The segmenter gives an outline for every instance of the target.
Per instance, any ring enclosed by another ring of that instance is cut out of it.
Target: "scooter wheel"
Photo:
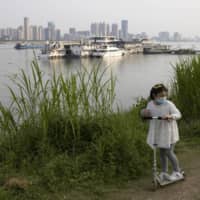
[[[181,173],[185,178],[186,174],[184,170],[181,170]]]
[[[159,185],[156,179],[155,181],[154,179],[153,184],[153,190],[156,191],[158,189]]]

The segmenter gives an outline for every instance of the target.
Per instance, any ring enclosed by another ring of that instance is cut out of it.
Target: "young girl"
[[[175,144],[179,140],[179,136],[178,129],[176,121],[181,118],[181,113],[171,101],[167,100],[167,95],[168,91],[166,87],[162,84],[158,84],[153,86],[150,92],[150,96],[151,100],[147,105],[146,109],[143,109],[141,112],[142,117],[151,117],[158,116],[162,117],[162,120],[158,120],[154,119],[150,120],[149,130],[148,132],[147,143],[153,148],[159,148],[160,152],[161,171],[160,176],[161,180],[174,180],[184,177],[180,171],[179,163],[177,158],[174,152]],[[167,173],[168,169],[168,158],[171,163],[174,172],[170,175]]]

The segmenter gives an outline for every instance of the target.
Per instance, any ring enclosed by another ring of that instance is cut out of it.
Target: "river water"
[[[116,90],[117,102],[125,109],[129,108],[132,104],[136,102],[137,98],[142,97],[148,97],[150,89],[154,84],[162,82],[168,86],[170,85],[170,82],[174,75],[173,65],[183,58],[183,56],[172,55],[168,54],[153,55],[133,54],[134,55],[129,55],[119,58],[108,58],[103,60],[92,58],[70,58],[49,60],[45,59],[39,59],[39,64],[41,69],[47,76],[51,76],[54,69],[57,73],[70,74],[76,71],[81,67],[84,66],[89,69],[98,64],[100,64],[102,68],[108,68],[107,72],[108,74],[111,70],[117,79]],[[6,85],[12,86],[8,76],[18,73],[21,67],[28,73],[30,73],[30,64],[34,57],[33,50],[16,50],[13,48],[14,44],[1,44],[0,47],[0,100],[4,102],[8,102],[9,98],[9,93]],[[194,44],[177,43],[173,46],[186,46],[193,47],[199,46],[200,48],[200,43]],[[39,50],[36,50],[36,54],[39,54]]]

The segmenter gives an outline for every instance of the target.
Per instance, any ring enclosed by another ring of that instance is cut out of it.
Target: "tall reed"
[[[41,181],[50,186],[63,183],[63,185],[84,182],[87,180],[113,180],[118,177],[135,178],[146,172],[145,168],[150,165],[150,151],[145,142],[146,131],[146,127],[141,121],[138,114],[141,107],[142,103],[135,106],[130,112],[113,111],[113,107],[115,100],[115,85],[116,79],[111,73],[108,77],[106,69],[102,69],[102,65],[95,66],[89,71],[85,68],[81,68],[80,70],[66,78],[63,74],[57,74],[54,72],[51,78],[47,79],[41,71],[36,61],[32,61],[31,72],[29,75],[23,70],[16,76],[12,80],[15,85],[15,89],[9,87],[12,103],[8,106],[0,104],[0,130],[1,134],[0,143],[0,162],[4,165],[9,162],[13,169],[19,169],[31,165],[29,170],[38,171]]]
[[[112,74],[109,78],[105,80],[105,76],[106,70],[102,70],[100,66],[94,66],[90,72],[85,68],[83,68],[76,73],[67,78],[62,74],[53,73],[52,79],[45,80],[36,60],[33,60],[31,67],[31,74],[27,75],[25,71],[22,69],[18,75],[11,79],[13,83],[16,87],[13,89],[9,87],[12,103],[7,107],[1,104],[0,105],[0,127],[2,132],[10,135],[11,139],[13,135],[21,133],[21,128],[26,124],[37,127],[42,130],[41,139],[45,141],[56,142],[54,139],[59,138],[68,139],[67,143],[72,143],[72,150],[75,155],[76,150],[75,147],[81,136],[80,133],[81,120],[86,121],[95,118],[104,118],[103,116],[113,112],[113,105],[115,98],[115,94],[114,90],[115,84],[115,79]],[[62,127],[63,130],[57,130],[57,127],[52,126],[57,126]],[[62,142],[64,141],[57,141],[57,143]]]
[[[185,119],[189,119],[198,118],[200,114],[200,56],[195,56],[193,57],[188,57],[181,60],[177,63],[174,67],[175,74],[174,79],[172,82],[172,94],[173,98],[176,102],[181,110]]]

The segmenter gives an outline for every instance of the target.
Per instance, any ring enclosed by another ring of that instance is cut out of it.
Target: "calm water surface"
[[[121,58],[110,58],[102,60],[98,59],[91,58],[73,59],[75,58],[59,59],[50,60],[44,59],[40,59],[39,62],[41,70],[47,75],[45,76],[51,76],[54,69],[57,73],[62,73],[66,75],[69,75],[74,72],[82,66],[84,66],[89,69],[98,64],[100,64],[102,68],[108,68],[107,73],[109,74],[111,70],[117,78],[116,91],[117,98],[117,102],[123,106],[123,108],[127,108],[133,104],[138,97],[147,97],[151,88],[155,83],[162,82],[169,85],[172,77],[173,79],[173,69],[172,65],[176,63],[181,57],[174,55],[151,55],[135,54],[133,55],[125,56]],[[30,73],[30,64],[34,57],[33,50],[16,50],[13,48],[14,44],[1,44],[0,47],[0,100],[4,102],[8,102],[9,98],[9,94],[7,89],[5,85],[11,85],[8,76],[18,73],[21,67],[28,73]],[[36,54],[40,53],[36,49]],[[194,48],[194,44],[189,44],[193,46]],[[178,44],[180,46],[184,44]]]

